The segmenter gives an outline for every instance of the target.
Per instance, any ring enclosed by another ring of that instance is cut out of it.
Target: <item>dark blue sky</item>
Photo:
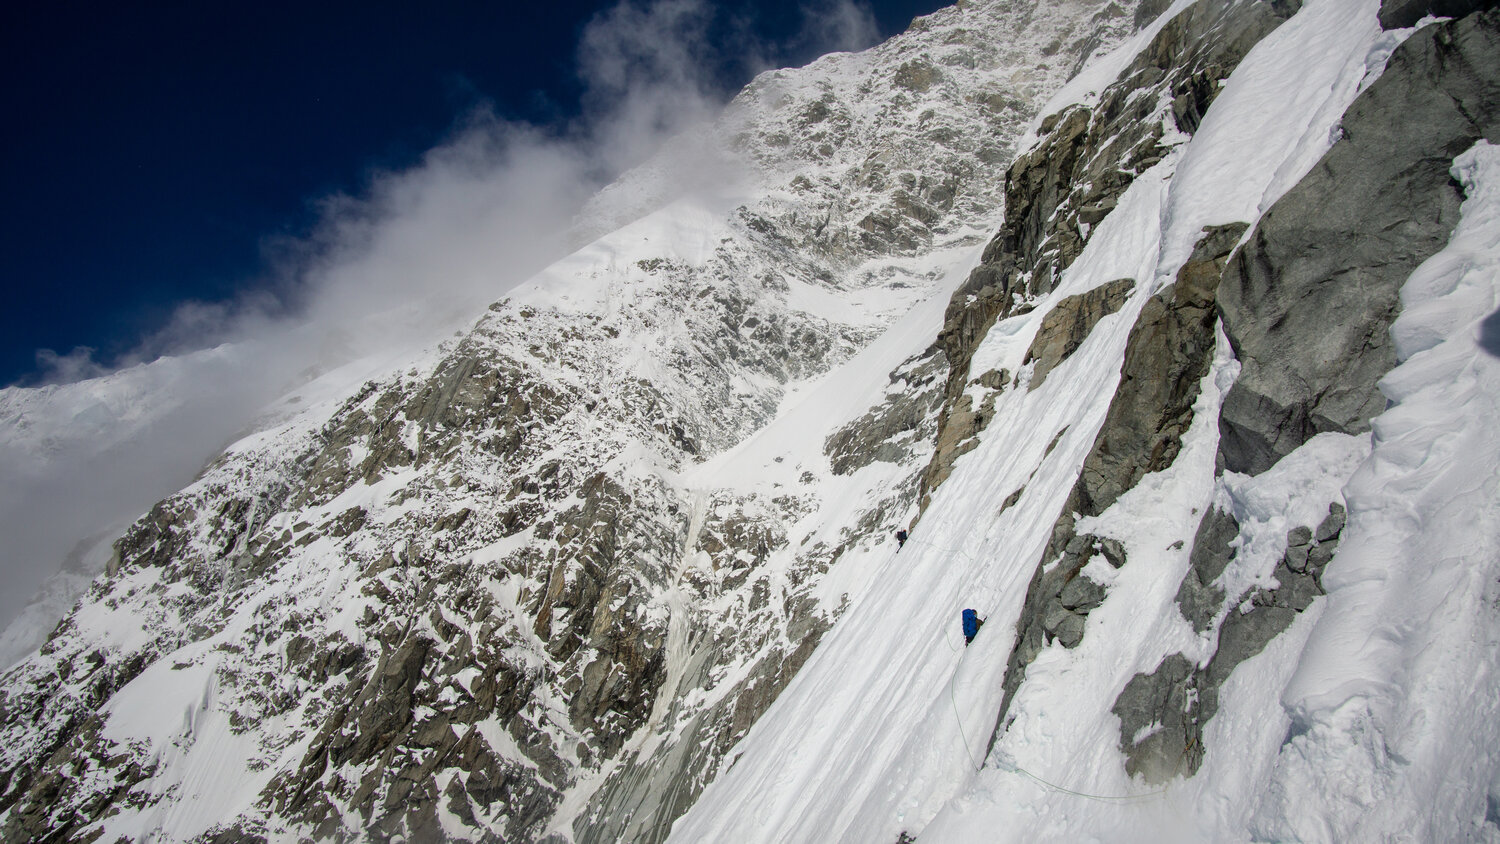
[[[559,126],[578,114],[580,87],[573,56],[583,25],[614,2],[483,3],[466,0],[433,4],[364,2],[82,3],[12,3],[0,15],[0,106],[5,116],[0,151],[0,274],[7,300],[0,314],[0,385],[36,379],[36,350],[93,346],[102,362],[130,349],[186,299],[223,299],[258,283],[267,273],[262,247],[269,237],[305,235],[316,219],[313,201],[336,191],[359,193],[373,169],[409,167],[476,105],[489,102],[502,117]],[[716,3],[726,16],[751,21],[757,37],[771,44],[785,42],[802,24],[797,2]],[[912,17],[946,5],[942,0],[895,0],[871,4],[883,37],[901,31]],[[751,70],[736,60],[719,69],[725,90],[742,86]],[[798,65],[814,56],[790,50],[777,58]],[[738,44],[725,43],[724,55],[738,55]],[[740,40],[727,29],[712,38]]]

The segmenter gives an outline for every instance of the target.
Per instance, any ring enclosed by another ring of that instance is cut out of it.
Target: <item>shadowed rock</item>
[[[1167,22],[1092,108],[1075,104],[1042,120],[1038,144],[1015,161],[1006,173],[1006,220],[984,251],[981,263],[952,297],[938,341],[950,365],[936,452],[922,483],[923,504],[948,475],[954,459],[970,446],[975,410],[967,394],[972,356],[996,321],[1029,311],[1035,298],[1050,292],[1136,177],[1161,161],[1168,151],[1163,139],[1169,122],[1191,134],[1219,92],[1218,81],[1229,76],[1252,47],[1300,7],[1298,0],[1232,3],[1200,0]],[[1135,23],[1149,22],[1160,10],[1150,5]]]
[[[1023,362],[1036,364],[1029,386],[1029,391],[1038,388],[1049,373],[1079,348],[1101,318],[1117,312],[1134,288],[1135,280],[1126,278],[1114,281],[1080,294],[1062,299],[1045,316]]]
[[[1210,509],[1200,526],[1192,554],[1194,565],[1184,582],[1184,592],[1194,583],[1200,597],[1191,620],[1202,633],[1220,618],[1217,649],[1206,666],[1198,667],[1180,653],[1168,656],[1154,671],[1135,675],[1122,692],[1111,709],[1121,720],[1120,749],[1126,756],[1126,772],[1157,784],[1179,775],[1190,776],[1198,770],[1203,757],[1202,726],[1217,713],[1219,690],[1237,666],[1261,652],[1272,639],[1284,632],[1323,590],[1320,577],[1336,551],[1345,519],[1344,505],[1334,502],[1316,530],[1302,525],[1288,532],[1286,551],[1272,574],[1277,587],[1252,589],[1225,612],[1222,591],[1211,585],[1216,576],[1204,579],[1212,571],[1222,572],[1233,551],[1225,556],[1229,541],[1239,532],[1232,516]]]
[[[1096,538],[1074,535],[1077,517],[1099,515],[1148,473],[1169,467],[1181,449],[1181,439],[1193,421],[1192,407],[1211,362],[1216,341],[1214,299],[1220,273],[1246,225],[1239,223],[1205,229],[1189,260],[1180,269],[1175,282],[1150,298],[1142,309],[1126,345],[1120,381],[1104,421],[1034,573],[1017,625],[1016,643],[1010,655],[1004,685],[1005,692],[991,745],[1003,728],[1004,716],[1028,666],[1046,645],[1055,640],[1065,647],[1076,647],[1083,637],[1085,610],[1066,608],[1062,596],[1098,547]],[[1123,551],[1117,560],[1106,555],[1117,567],[1124,564]]]
[[[1226,273],[1218,301],[1225,328],[1242,370],[1223,405],[1220,453],[1224,469],[1251,474],[1261,472],[1319,432],[1361,433],[1386,404],[1375,383],[1396,364],[1388,328],[1398,313],[1400,287],[1420,263],[1445,246],[1460,214],[1461,191],[1448,173],[1454,158],[1482,138],[1500,141],[1500,11],[1491,11],[1420,30],[1395,51],[1383,75],[1350,106],[1343,119],[1343,136],[1299,184],[1285,194],[1265,215]]]

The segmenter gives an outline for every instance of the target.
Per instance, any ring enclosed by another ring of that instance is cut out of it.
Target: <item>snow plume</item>
[[[640,178],[667,182],[646,193],[661,203],[696,185],[723,184],[705,127],[731,92],[724,82],[784,53],[725,35],[744,26],[702,0],[623,1],[590,21],[580,39],[576,67],[584,86],[583,113],[565,125],[540,126],[511,122],[480,107],[460,121],[449,138],[407,171],[374,173],[362,196],[335,195],[321,200],[322,222],[306,240],[268,243],[269,283],[228,302],[182,304],[165,327],[142,340],[135,352],[105,367],[84,347],[67,354],[39,352],[45,386],[0,390],[0,532],[7,539],[0,557],[0,625],[11,623],[50,573],[72,555],[73,576],[0,638],[0,662],[8,662],[36,645],[73,596],[108,559],[110,543],[130,521],[183,484],[219,449],[256,426],[271,401],[301,389],[301,406],[317,399],[307,386],[314,379],[328,398],[468,325],[485,306],[578,244],[580,228],[569,228],[589,198],[629,167],[644,171]],[[841,0],[807,6],[795,45],[847,48],[873,41],[872,17],[865,8]],[[699,151],[691,167],[675,156],[672,171],[636,167],[674,136],[678,145]],[[642,210],[634,207],[608,212],[607,203],[590,207],[591,229],[610,230]],[[749,44],[729,60],[713,45]]]
[[[579,58],[587,88],[585,99],[595,110],[612,114],[611,136],[617,145],[610,153],[632,163],[644,157],[639,141],[651,141],[662,133],[673,134],[715,112],[746,77],[766,70],[802,62],[827,52],[860,50],[875,44],[880,34],[869,6],[849,0],[813,0],[799,7],[799,31],[782,43],[769,43],[755,35],[753,20],[725,15],[717,5],[701,0],[663,0],[647,5],[626,0],[592,20],[582,35]],[[727,55],[721,47],[733,44],[736,51]]]
[[[804,49],[821,47],[841,51],[855,51],[863,49],[877,42],[879,38],[878,26],[868,6],[846,0],[824,0],[803,7],[804,25],[799,43],[793,44],[793,48]]]

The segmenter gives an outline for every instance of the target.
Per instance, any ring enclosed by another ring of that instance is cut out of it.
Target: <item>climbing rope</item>
[[[972,562],[977,561],[975,557],[965,550],[961,548],[955,549],[944,548],[914,537],[909,537],[904,544],[913,545],[919,545],[927,547],[931,549],[950,554],[957,554],[963,556]]]
[[[1166,793],[1166,788],[1141,794],[1118,796],[1100,795],[1077,791],[1051,782],[1034,774],[1015,763],[1014,759],[1002,752],[996,755],[999,766],[1004,770],[1021,774],[1045,787],[1061,793],[1096,801],[1109,803],[1134,801],[1153,798]],[[975,758],[967,738],[956,702],[953,685],[954,677],[950,676],[948,687],[950,702],[954,712],[959,733],[967,754],[976,769],[982,769],[983,761]]]
[[[968,756],[973,763],[976,769],[981,769],[983,766],[982,760],[975,759],[971,747],[968,742],[959,711],[956,705],[956,700],[954,696],[953,683],[956,674],[950,676],[948,687],[950,702],[952,704],[959,732]]]
[[[1105,803],[1129,802],[1155,798],[1166,793],[1166,788],[1134,795],[1100,795],[1073,790],[1049,781],[1023,768],[1003,752],[996,754],[996,761],[1003,770],[1020,774],[1047,788],[1060,793]],[[954,688],[957,673],[951,674],[947,684],[950,702],[959,734],[967,755],[976,770],[983,768],[984,760],[977,759],[969,742],[963,724],[963,719],[957,706]],[[952,549],[941,547],[915,537],[908,537],[905,544],[922,546],[945,553],[960,555],[973,562],[977,559],[963,548]],[[960,650],[952,642],[945,627],[944,640],[950,651],[956,653]]]
[[[1058,792],[1104,803],[1125,802],[1149,799],[1165,794],[1166,788],[1140,794],[1119,796],[1098,795],[1072,790],[1045,780],[1019,766],[1002,752],[999,756],[1000,765],[1003,769],[1021,774],[1046,787]]]
[[[997,756],[997,762],[1003,770],[1020,774],[1045,787],[1060,793],[1106,803],[1127,802],[1153,798],[1165,794],[1166,788],[1140,794],[1115,796],[1093,794],[1070,789],[1047,780],[1025,769],[1001,751]],[[950,702],[959,734],[967,755],[976,770],[982,769],[984,760],[976,758],[971,745],[968,741],[961,714],[957,706],[954,685],[956,673],[951,674],[947,684]],[[945,627],[943,639],[951,652],[957,653],[962,649],[955,646]],[[927,547],[942,551],[969,556],[961,549],[943,549],[924,542]]]

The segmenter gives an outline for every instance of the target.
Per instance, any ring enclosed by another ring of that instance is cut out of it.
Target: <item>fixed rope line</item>
[[[1154,798],[1166,794],[1167,788],[1135,795],[1099,795],[1073,790],[1049,781],[1027,770],[1002,753],[1000,757],[1000,764],[1003,769],[1020,774],[1045,787],[1060,793],[1105,803],[1128,802]],[[983,760],[975,759],[972,748],[968,741],[956,700],[954,689],[955,674],[950,676],[948,684],[949,697],[962,743],[970,760],[978,770],[983,768]],[[945,553],[961,555],[974,562],[975,557],[962,548],[954,549],[944,548],[914,537],[908,537],[905,544],[915,544]],[[944,640],[952,652],[959,652],[949,640],[945,631]]]
[[[953,684],[956,675],[951,677],[948,686],[950,702],[952,704],[959,732],[969,758],[974,765],[976,769],[982,769],[983,765],[983,761],[974,759],[974,755],[972,749],[967,740],[966,734],[962,722],[962,718],[956,705],[956,700],[954,695]]]
[[[1167,788],[1135,795],[1099,795],[1073,790],[1049,781],[1027,770],[1002,753],[1000,757],[1000,765],[1003,769],[1020,774],[1045,787],[1060,793],[1106,803],[1128,802],[1154,798],[1166,794]],[[976,759],[964,729],[962,716],[957,706],[954,686],[955,674],[950,676],[948,684],[949,698],[960,737],[968,757],[977,769],[983,769],[983,760]],[[961,549],[944,549],[925,542],[920,542],[927,547],[944,552],[961,554],[973,558]],[[960,650],[953,645],[945,630],[944,641],[950,651],[956,653]],[[911,543],[915,540],[909,538],[906,542]]]
[[[1113,796],[1093,794],[1072,790],[1048,781],[1026,770],[1012,761],[1008,764],[1002,762],[1002,767],[1021,774],[1046,787],[1061,793],[1105,803],[1134,801],[1153,798],[1165,794],[1168,789],[1164,788],[1155,791],[1134,795]]]
[[[1165,794],[1168,789],[1164,788],[1155,791],[1132,795],[1115,796],[1094,794],[1073,790],[1049,781],[1025,769],[1002,751],[998,761],[1002,769],[1021,774],[1045,787],[1061,793],[1105,803],[1127,802],[1153,798]],[[960,736],[969,758],[978,770],[983,768],[983,761],[974,759],[972,748],[968,742],[954,694],[952,676],[948,684],[950,701],[952,705]]]
[[[961,548],[955,549],[944,548],[933,544],[923,540],[919,540],[913,537],[908,537],[905,544],[911,544],[923,546],[946,553],[962,555],[971,561],[977,560],[973,555]],[[898,547],[898,554],[900,549]]]
[[[1153,798],[1166,793],[1166,788],[1141,794],[1117,796],[1099,795],[1078,791],[1053,783],[1034,774],[1015,763],[1013,759],[1002,753],[999,758],[1002,768],[1025,776],[1045,787],[1061,793],[1105,803],[1126,802]],[[967,754],[976,769],[982,769],[984,761],[975,759],[971,746],[968,742],[954,694],[953,679],[951,676],[948,686],[950,700],[955,716],[959,733]]]

